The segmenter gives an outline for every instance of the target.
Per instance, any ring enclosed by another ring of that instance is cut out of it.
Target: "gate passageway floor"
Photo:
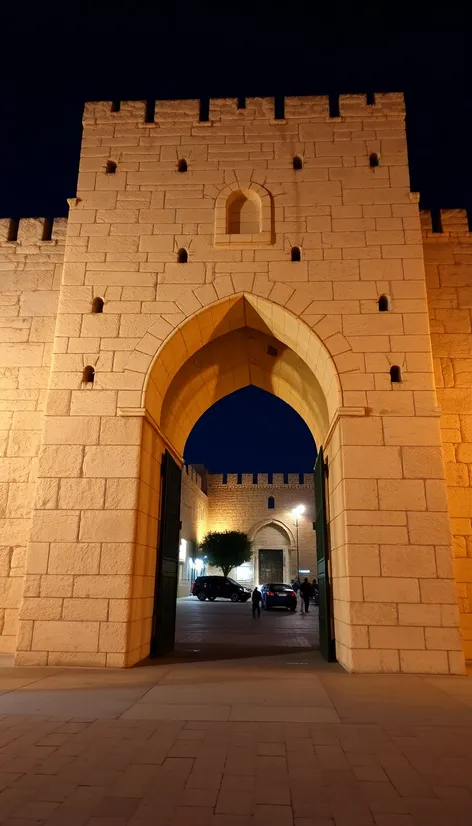
[[[223,659],[256,656],[269,656],[278,653],[315,650],[319,645],[318,616],[318,607],[312,606],[308,615],[301,615],[298,611],[294,613],[282,608],[274,608],[268,611],[261,611],[261,618],[253,620],[251,602],[234,604],[227,600],[221,600],[200,602],[196,597],[188,597],[177,600],[177,613],[174,657],[179,658],[201,660]]]
[[[422,677],[403,675],[349,675],[338,665],[323,662],[318,652],[300,650],[296,653],[212,662],[179,662],[125,670],[0,667],[0,820],[7,825],[64,826],[149,826],[158,822],[164,826],[432,826],[469,826],[472,803],[472,679],[467,677]]]

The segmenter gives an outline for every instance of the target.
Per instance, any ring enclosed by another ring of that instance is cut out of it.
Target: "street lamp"
[[[299,582],[299,520],[305,511],[305,507],[302,503],[292,509],[292,515],[295,521],[296,531],[296,543],[297,565],[297,574],[296,578]]]

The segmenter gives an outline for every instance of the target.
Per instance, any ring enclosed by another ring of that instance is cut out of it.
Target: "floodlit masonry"
[[[70,200],[69,219],[0,221],[1,358],[0,411],[1,646],[24,665],[131,666],[150,653],[156,574],[160,559],[161,461],[166,449],[180,466],[187,435],[200,416],[216,399],[252,383],[284,399],[300,413],[326,455],[332,590],[337,657],[346,669],[357,672],[464,673],[464,655],[472,657],[472,401],[471,336],[472,245],[466,213],[451,210],[420,220],[417,194],[410,192],[402,94],[342,95],[335,105],[325,97],[288,97],[275,113],[273,99],[211,100],[208,113],[196,100],[86,104],[77,197]]]
[[[182,475],[181,519],[178,596],[188,596],[195,577],[200,574],[221,574],[221,572],[195,561],[197,547],[208,531],[240,530],[247,533],[252,543],[252,559],[231,572],[230,576],[242,584],[251,587],[268,581],[289,583],[296,578],[298,561],[301,579],[306,576],[312,581],[316,574],[316,543],[313,531],[314,513],[314,491],[313,474],[267,473],[216,474],[186,466]],[[303,506],[303,514],[297,519],[293,511],[299,505]]]

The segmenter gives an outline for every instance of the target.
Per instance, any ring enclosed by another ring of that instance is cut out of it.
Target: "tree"
[[[251,559],[252,551],[251,543],[246,533],[239,531],[226,531],[222,532],[211,532],[206,535],[200,546],[200,555],[206,557],[208,564],[222,570],[224,576],[227,577],[229,573],[234,567],[238,567]]]

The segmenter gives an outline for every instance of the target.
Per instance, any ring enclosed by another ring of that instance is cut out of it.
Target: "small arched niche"
[[[293,169],[296,170],[301,170],[303,167],[303,161],[301,157],[299,156],[294,156],[293,161]]]
[[[178,160],[177,168],[179,172],[184,173],[188,171],[188,163],[186,159],[182,158]]]
[[[117,163],[112,160],[108,160],[106,163],[106,174],[115,174],[117,169]]]
[[[103,313],[104,303],[104,302],[103,298],[99,297],[95,297],[93,300],[92,305],[92,313]]]
[[[379,153],[375,152],[369,154],[369,164],[371,168],[379,167],[380,163],[380,157]]]
[[[269,496],[268,499],[268,506],[267,504],[268,509],[274,509],[275,507],[275,500],[273,496]]]
[[[240,234],[251,235],[261,233],[261,207],[259,195],[249,190],[237,190],[229,195],[226,204],[226,230],[228,235],[236,235]]]
[[[381,312],[387,312],[391,310],[391,301],[389,296],[384,294],[379,297],[378,302],[378,310]]]
[[[300,262],[301,260],[301,251],[300,247],[292,247],[291,252],[291,261],[294,262]]]
[[[398,383],[402,382],[402,369],[400,366],[396,365],[392,365],[390,369],[390,378],[392,383]]]
[[[82,384],[93,384],[95,377],[95,370],[93,366],[89,365],[84,367],[82,375]]]
[[[187,263],[188,263],[188,253],[186,249],[181,247],[178,251],[177,256],[177,262],[182,264]]]

